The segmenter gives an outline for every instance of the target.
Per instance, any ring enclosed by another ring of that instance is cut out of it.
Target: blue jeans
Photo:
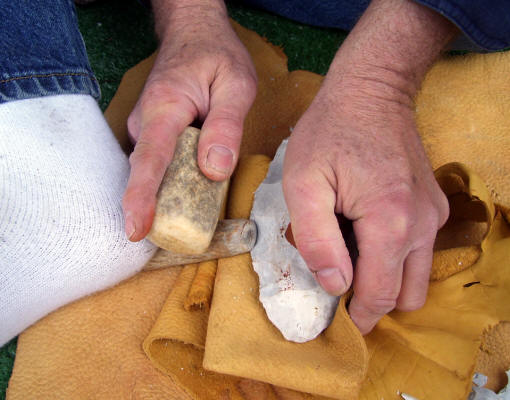
[[[84,43],[78,28],[76,14],[72,0],[2,0],[0,4],[0,103],[20,99],[60,94],[89,94],[96,98],[100,96],[99,86],[89,64]],[[416,0],[436,10],[457,24],[470,39],[483,49],[496,50],[510,46],[510,0],[488,0],[483,2],[470,0]],[[306,24],[338,28],[346,30],[351,29],[368,4],[370,0],[245,0],[245,2]]]
[[[75,9],[72,0],[6,0],[0,2],[0,103],[13,100],[60,94],[89,94],[97,99],[100,95],[100,90],[89,63],[84,43],[79,31]]]
[[[470,41],[473,43],[466,46],[468,50],[485,50],[494,51],[510,47],[510,0],[413,0],[436,11],[444,16],[457,25],[468,39],[459,41],[462,46]],[[369,4],[371,0],[244,0],[245,3],[261,8],[291,19],[307,24],[318,26],[350,30],[354,25]]]

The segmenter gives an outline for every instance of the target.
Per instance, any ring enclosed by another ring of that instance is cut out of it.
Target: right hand
[[[156,195],[166,169],[173,157],[177,136],[196,119],[203,122],[198,148],[198,164],[203,173],[212,180],[223,180],[229,178],[237,162],[245,117],[256,95],[256,72],[250,57],[230,25],[225,9],[207,9],[189,6],[177,10],[162,37],[158,56],[140,97],[128,120],[128,128],[131,136],[136,142],[135,148],[130,157],[131,171],[123,202],[127,236],[132,241],[138,241],[144,238],[150,230],[155,212]]]

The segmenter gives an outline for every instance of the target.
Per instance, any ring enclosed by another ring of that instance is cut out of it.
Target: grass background
[[[77,11],[80,28],[86,44],[91,65],[101,86],[102,96],[99,104],[103,110],[107,107],[119,84],[124,72],[152,53],[156,48],[157,42],[153,32],[153,22],[151,13],[136,0],[100,0],[90,5],[77,7]],[[230,16],[242,25],[257,32],[276,45],[282,46],[289,59],[289,70],[304,69],[324,75],[338,47],[347,34],[337,30],[315,28],[299,24],[262,11],[253,9],[236,2],[229,2],[228,7]],[[17,338],[0,348],[0,400],[5,399],[5,393],[12,371],[16,350]]]

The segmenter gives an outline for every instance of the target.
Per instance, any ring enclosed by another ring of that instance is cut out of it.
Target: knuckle
[[[228,58],[225,62],[225,70],[226,76],[229,76],[233,85],[234,85],[244,94],[255,94],[257,86],[257,78],[256,73],[253,67],[249,64],[244,63],[234,58]]]
[[[285,180],[285,176],[282,184],[284,195],[288,207],[291,215],[299,213],[301,221],[309,223],[315,220],[317,216],[321,214],[325,205],[323,201],[317,197],[318,193],[318,188],[315,186],[304,181],[290,177]],[[306,240],[306,236],[302,239]]]
[[[140,109],[142,116],[148,116],[153,115],[157,111],[168,110],[169,105],[174,105],[183,112],[192,113],[195,107],[195,104],[192,99],[197,97],[189,94],[194,92],[183,84],[170,78],[166,79],[167,80],[155,80],[147,84],[144,88],[137,105]]]
[[[256,74],[254,70],[251,66],[239,61],[235,60],[231,60],[228,64],[227,69],[234,79],[246,86],[253,85],[257,84],[257,79]]]
[[[299,235],[294,237],[297,247],[301,255],[305,260],[309,260],[314,259],[317,254],[322,251],[323,247],[332,241],[329,239],[303,237],[303,235]],[[313,269],[313,265],[309,265]]]
[[[302,189],[303,184],[300,180],[300,174],[295,172],[295,170],[288,170],[283,174],[282,183],[282,187],[284,192],[292,193],[295,192],[303,191],[303,187]]]
[[[214,125],[214,132],[229,139],[236,139],[241,136],[242,132],[243,124],[242,118],[235,112],[226,108],[220,110],[216,110],[213,121],[210,121],[209,124]]]
[[[407,214],[411,214],[414,210],[416,202],[416,197],[414,192],[410,186],[406,184],[399,184],[389,195],[387,200],[393,203],[400,212]]]
[[[129,160],[131,167],[135,167],[138,165],[145,165],[143,166],[151,165],[153,170],[157,170],[157,171],[165,169],[169,162],[167,153],[162,151],[160,147],[151,142],[143,140],[141,140],[136,143],[135,150],[130,154]]]
[[[151,199],[156,193],[161,183],[153,174],[145,173],[143,179],[139,179],[127,189],[123,200],[125,204],[132,202],[137,202],[141,199]]]
[[[439,229],[439,225],[438,221],[440,216],[434,212],[434,213],[429,215],[429,216],[424,223],[421,231],[421,235],[422,242],[426,245],[434,242],[436,236]]]
[[[398,247],[401,248],[407,244],[411,237],[411,233],[413,229],[414,225],[414,219],[405,213],[394,212],[390,219],[388,223],[388,228],[392,242]]]
[[[385,215],[386,229],[391,236],[394,243],[398,245],[404,245],[408,240],[417,222],[417,211],[416,198],[408,186],[403,185],[385,199],[382,205]]]
[[[397,303],[396,296],[392,296],[388,297],[378,297],[370,299],[364,305],[365,309],[372,315],[384,315],[395,309]]]
[[[283,176],[282,182],[283,190],[294,194],[300,198],[308,198],[316,189],[316,185],[314,185],[314,179],[306,172],[315,170],[311,165],[309,169],[302,169],[299,160],[297,163],[293,163],[292,167],[285,170]],[[306,203],[308,207],[314,207],[315,202]]]
[[[405,311],[405,312],[418,310],[419,309],[423,307],[425,303],[425,297],[414,297],[410,299],[406,299],[405,301],[399,301],[396,308],[400,311]]]
[[[339,237],[324,237],[320,238],[314,237],[313,239],[308,236],[308,237],[304,239],[298,236],[299,240],[294,237],[295,247],[298,249],[299,253],[306,263],[309,269],[313,272],[321,270],[325,268],[331,268],[332,263],[336,263],[339,261],[337,257],[333,257],[338,253],[337,249],[339,244]],[[349,278],[350,281],[353,278]]]
[[[242,76],[239,80],[239,84],[241,92],[245,95],[248,95],[254,97],[257,90],[257,79],[255,75],[248,71],[245,71],[242,75]]]
[[[167,84],[158,81],[154,81],[147,84],[144,88],[142,94],[140,98],[140,104],[142,108],[150,107],[154,103],[154,99],[161,98],[168,90]]]
[[[137,132],[139,125],[139,118],[135,111],[134,111],[128,116],[127,123],[128,130],[131,134],[135,134]]]
[[[426,248],[433,247],[434,242],[437,234],[438,228],[438,213],[432,208],[428,213],[424,210],[422,213],[423,215],[412,236],[413,240],[413,248]]]
[[[445,194],[441,191],[440,192],[439,200],[438,213],[438,224],[437,228],[440,228],[445,225],[449,217],[450,211],[449,203],[447,198]]]
[[[227,147],[234,153],[235,157],[238,153],[243,131],[242,122],[234,118],[216,114],[213,120],[207,120],[207,125],[204,124],[204,130],[202,130],[208,134],[202,136],[199,141],[199,159],[203,153],[202,152],[207,150],[211,144],[221,144]]]

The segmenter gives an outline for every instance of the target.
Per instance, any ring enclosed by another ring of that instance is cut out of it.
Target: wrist
[[[163,41],[172,37],[175,33],[186,29],[191,31],[195,34],[205,31],[214,26],[221,26],[228,23],[228,16],[224,0],[152,0],[155,22],[155,29],[159,39]]]
[[[410,105],[427,71],[443,50],[458,32],[454,25],[439,14],[410,0],[373,0],[337,53],[331,65],[327,79],[332,80],[332,84],[340,87],[344,90],[353,90],[401,103]]]

